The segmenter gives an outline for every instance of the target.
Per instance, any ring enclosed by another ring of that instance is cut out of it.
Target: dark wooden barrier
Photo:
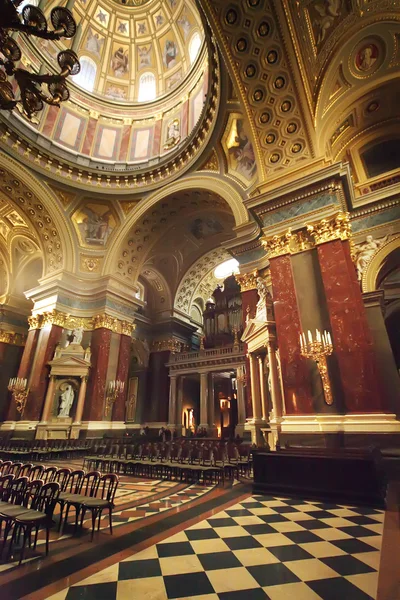
[[[255,450],[253,454],[254,478],[253,493],[270,494],[276,494],[314,498],[324,501],[334,501],[339,503],[356,504],[385,507],[385,499],[386,483],[379,452],[353,451],[330,451],[322,449],[309,449],[305,451],[299,449],[286,451],[267,452],[260,450]]]

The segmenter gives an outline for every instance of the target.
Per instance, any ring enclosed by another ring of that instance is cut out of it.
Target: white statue
[[[63,385],[64,389],[60,396],[61,400],[59,412],[58,417],[68,417],[74,401],[74,391],[72,385],[67,383]]]
[[[268,288],[265,280],[260,277],[257,277],[257,290],[259,297],[259,302],[265,303],[267,298],[269,294]]]
[[[83,327],[77,327],[72,330],[72,335],[71,333],[72,339],[71,344],[81,344],[83,336]]]
[[[379,249],[387,240],[389,236],[386,236],[379,240],[375,240],[371,234],[366,237],[366,241],[358,246],[358,251],[356,257],[356,262],[358,278],[360,280],[362,279],[362,275],[373,256]]]

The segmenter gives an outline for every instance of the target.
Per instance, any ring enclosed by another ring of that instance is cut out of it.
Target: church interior
[[[400,0],[1,0],[0,35],[0,583],[4,600],[164,600],[168,599],[275,600],[399,600],[400,476]]]

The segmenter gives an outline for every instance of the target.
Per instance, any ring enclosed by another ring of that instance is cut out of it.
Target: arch
[[[362,276],[362,293],[376,291],[377,279],[385,258],[392,252],[400,247],[400,234],[388,241],[377,251],[368,264]]]
[[[60,206],[57,195],[46,185],[41,182],[19,162],[0,151],[0,189],[8,199],[22,211],[35,230],[43,252],[44,265],[43,276],[62,269],[71,271],[74,269],[76,253],[70,227]]]
[[[79,73],[73,77],[74,83],[89,92],[93,91],[95,83],[97,70],[97,66],[94,60],[87,56],[83,56],[79,58],[81,67]]]
[[[150,72],[146,72],[141,75],[139,79],[138,94],[138,102],[147,102],[151,101],[155,99],[157,94],[156,83],[156,79],[154,73]]]
[[[251,222],[248,212],[243,203],[242,196],[232,185],[216,176],[207,174],[193,174],[180,179],[150,194],[138,204],[137,209],[127,221],[119,233],[119,237],[120,243],[115,245],[110,251],[105,261],[102,274],[107,274],[115,272],[115,267],[122,247],[134,224],[151,208],[163,199],[180,191],[197,190],[201,189],[206,191],[213,192],[225,200],[234,215],[236,229],[237,228]]]

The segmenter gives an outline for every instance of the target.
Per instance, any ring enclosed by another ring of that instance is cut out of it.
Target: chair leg
[[[21,548],[19,565],[21,565],[22,562],[24,557],[26,542],[27,536],[27,532],[25,527],[23,527],[23,543]]]
[[[58,531],[61,531],[62,520],[63,514],[64,504],[62,503],[60,503],[60,517]]]
[[[109,520],[110,530],[111,536],[113,532],[112,527],[112,509],[110,505],[109,510]]]
[[[48,555],[49,549],[49,532],[50,528],[48,522],[46,525],[46,556]]]
[[[97,512],[94,508],[92,511],[92,526],[91,537],[91,541],[93,541],[93,539],[95,527],[97,516]]]

